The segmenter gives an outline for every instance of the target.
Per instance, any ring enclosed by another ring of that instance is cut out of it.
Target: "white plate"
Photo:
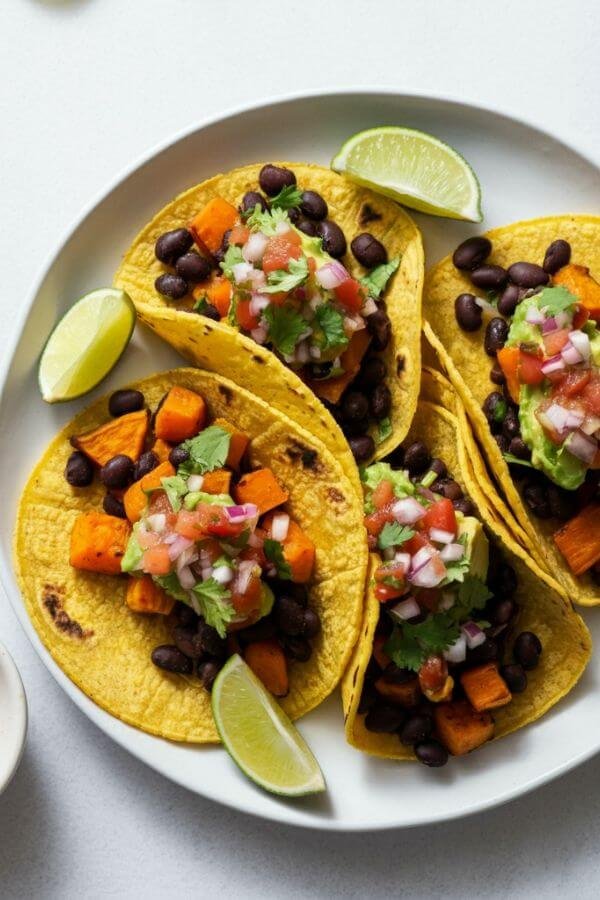
[[[122,746],[166,776],[200,794],[256,815],[309,827],[348,830],[372,829],[436,822],[478,811],[522,794],[576,765],[600,749],[600,659],[596,656],[581,683],[565,701],[539,723],[463,759],[453,759],[444,770],[430,770],[420,766],[373,760],[344,745],[338,696],[331,699],[300,724],[323,768],[330,789],[324,799],[290,803],[266,795],[244,779],[221,749],[178,746],[134,730],[100,710],[64,676],[41,645],[27,617],[12,574],[11,541],[15,506],[27,474],[51,437],[86,401],[48,408],[41,400],[36,383],[37,359],[50,328],[74,299],[98,286],[110,283],[121,253],[142,224],[177,192],[219,171],[253,161],[274,159],[307,160],[327,163],[342,141],[356,130],[379,124],[404,124],[432,132],[463,152],[481,178],[487,227],[531,216],[564,212],[599,212],[600,182],[598,168],[546,134],[498,114],[448,101],[373,92],[295,98],[241,111],[205,125],[158,150],[114,185],[82,218],[60,246],[25,308],[30,310],[8,369],[0,411],[0,498],[4,512],[0,522],[0,548],[5,586],[19,619],[47,667],[85,714]],[[152,336],[138,332],[126,356],[97,394],[111,390],[124,382],[181,362],[178,356]],[[418,216],[425,234],[430,263],[476,229],[463,224]],[[594,611],[585,614],[593,632],[600,633],[600,616]]]
[[[0,794],[4,790],[12,778],[19,764],[24,747],[27,729],[27,705],[25,691],[19,673],[13,660],[5,647],[0,643]]]

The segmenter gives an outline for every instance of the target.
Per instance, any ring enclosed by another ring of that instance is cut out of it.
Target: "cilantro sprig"
[[[306,322],[302,316],[290,307],[272,305],[267,307],[263,314],[268,326],[268,337],[277,350],[284,356],[288,356],[292,354],[300,336],[306,329]]]
[[[558,313],[566,310],[573,306],[577,303],[577,298],[563,286],[556,286],[544,289],[539,295],[538,306],[549,316],[554,316]]]
[[[226,278],[231,281],[233,280],[233,267],[238,264],[244,262],[241,246],[236,245],[229,245],[225,253],[223,260],[220,264],[220,266]]]
[[[307,256],[300,256],[299,259],[290,258],[287,270],[283,269],[278,269],[269,273],[267,280],[267,286],[261,288],[261,293],[268,294],[282,292],[289,292],[304,282],[309,276]]]
[[[376,299],[382,294],[389,280],[398,268],[402,257],[398,256],[389,261],[376,267],[361,279],[361,283],[367,290],[368,294]]]
[[[278,541],[273,539],[265,538],[263,548],[267,560],[272,563],[276,570],[277,577],[286,580],[291,580],[292,574],[290,565],[285,559],[283,552],[283,545]]]
[[[384,550],[391,547],[400,546],[407,541],[414,537],[415,531],[407,526],[400,525],[398,522],[387,522],[383,527],[378,537],[378,543],[379,549]]]
[[[228,456],[231,439],[231,434],[218,426],[212,425],[205,429],[198,435],[183,442],[183,448],[188,451],[190,457],[178,466],[178,475],[186,477],[192,474],[204,474],[224,466]]]
[[[297,207],[300,205],[302,194],[301,190],[295,185],[287,185],[279,193],[270,200],[271,209],[280,209],[285,210]]]
[[[225,637],[227,624],[232,621],[235,616],[235,610],[229,602],[231,596],[231,592],[218,583],[214,578],[210,578],[195,585],[192,592],[198,603],[201,613],[207,624],[215,628],[221,637]]]
[[[343,328],[344,319],[343,315],[329,303],[323,303],[317,307],[315,314],[315,318],[318,324],[320,331],[318,338],[320,346],[322,350],[334,349],[346,347],[348,343],[348,338]]]

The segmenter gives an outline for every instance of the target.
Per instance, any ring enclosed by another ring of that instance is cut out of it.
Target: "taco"
[[[561,216],[523,222],[490,231],[486,236],[468,239],[453,254],[434,267],[427,278],[424,331],[461,398],[499,489],[491,492],[491,500],[521,542],[544,568],[559,580],[571,600],[584,605],[600,604],[600,293],[600,234],[600,218],[589,216]],[[486,489],[492,487],[485,475]]]
[[[127,249],[114,282],[131,296],[141,320],[195,364],[232,378],[310,431],[337,456],[350,478],[360,487],[353,458],[362,463],[390,452],[405,436],[417,402],[420,365],[420,311],[424,264],[421,236],[411,219],[395,202],[349,182],[326,168],[304,164],[255,165],[217,176],[184,192],[157,214]]]
[[[365,516],[371,556],[365,616],[358,644],[342,683],[346,736],[350,744],[370,754],[397,759],[416,759],[429,766],[445,765],[449,754],[461,756],[540,717],[575,685],[590,658],[591,641],[584,623],[559,592],[558,585],[533,562],[502,525],[490,517],[485,497],[475,478],[456,419],[450,410],[421,399],[406,443],[387,459],[364,469]],[[425,373],[423,394],[453,404],[451,388]]]
[[[195,369],[179,369],[152,376],[89,407],[60,432],[33,471],[20,501],[15,538],[16,570],[26,606],[38,634],[60,667],[88,696],[113,715],[145,731],[178,741],[208,742],[217,740],[208,690],[228,656],[238,651],[294,720],[316,706],[335,688],[344,670],[360,627],[367,559],[360,502],[335,458],[319,441],[259,399],[222,377]]]

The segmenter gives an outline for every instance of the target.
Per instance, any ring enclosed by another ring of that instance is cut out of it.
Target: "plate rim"
[[[15,706],[16,715],[15,732],[11,746],[12,750],[6,768],[0,778],[0,796],[10,784],[20,764],[24,751],[28,728],[28,704],[24,685],[19,671],[13,657],[6,646],[0,641],[0,671],[6,675],[7,684],[11,699]]]
[[[104,200],[140,169],[164,152],[199,132],[246,114],[270,107],[322,99],[334,100],[355,96],[365,99],[378,96],[397,98],[400,102],[433,103],[464,110],[471,113],[492,115],[508,124],[516,124],[550,140],[600,173],[600,162],[570,142],[558,137],[536,122],[514,114],[497,105],[484,105],[466,100],[456,94],[397,90],[394,86],[387,84],[371,86],[358,85],[329,89],[317,88],[271,95],[254,102],[246,102],[230,106],[211,116],[201,117],[147,148],[98,189],[77,215],[72,218],[44,259],[19,311],[12,339],[8,343],[5,356],[0,368],[0,407],[4,403],[8,375],[24,329],[36,298],[52,266],[84,222]],[[291,821],[285,816],[286,805],[278,805],[267,811],[255,809],[248,805],[217,796],[210,791],[201,793],[177,777],[177,772],[167,772],[128,746],[124,736],[110,731],[107,725],[115,718],[98,707],[65,675],[41,641],[25,610],[23,622],[20,615],[21,608],[13,597],[6,573],[0,567],[0,583],[30,643],[46,668],[71,700],[108,737],[138,760],[174,783],[209,800],[267,821],[277,821],[290,826],[320,831],[353,832],[373,832],[417,827],[460,819],[501,806],[527,794],[582,764],[600,752],[600,742],[584,749],[578,754],[523,784],[440,817],[418,818],[398,823],[389,821],[373,823],[347,822],[332,819]],[[25,699],[25,725],[22,744],[13,769],[4,787],[9,783],[21,759],[27,730],[27,705]],[[12,662],[20,682],[19,673],[8,651],[0,645]],[[14,571],[12,559],[8,559],[11,575]]]

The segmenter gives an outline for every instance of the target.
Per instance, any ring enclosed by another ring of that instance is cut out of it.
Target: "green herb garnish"
[[[226,637],[226,625],[232,621],[236,614],[232,605],[228,602],[231,596],[231,592],[218,583],[215,579],[212,577],[195,585],[192,591],[198,601],[202,615],[207,624],[215,628],[221,637]]]
[[[384,550],[391,547],[400,546],[414,536],[416,532],[407,526],[401,525],[397,522],[387,522],[383,527],[378,537],[378,543],[379,549]]]
[[[229,245],[227,249],[223,261],[219,264],[226,278],[231,281],[233,280],[233,267],[238,264],[244,262],[241,247],[237,245]]]
[[[291,567],[284,557],[282,544],[278,541],[271,539],[265,538],[263,547],[266,558],[273,564],[276,570],[277,577],[288,580],[292,578]]]
[[[401,257],[395,257],[387,263],[378,266],[361,279],[360,282],[367,290],[369,295],[377,299],[384,290],[390,277],[393,275],[400,265]]]
[[[316,308],[315,317],[320,329],[319,342],[321,349],[325,350],[346,347],[348,343],[348,338],[343,328],[344,317],[341,313],[328,303],[323,303]]]
[[[269,327],[269,339],[280,353],[285,356],[291,355],[301,334],[306,330],[307,324],[303,317],[290,307],[269,305],[265,310],[263,315]]]
[[[298,259],[290,259],[288,265],[288,269],[279,269],[269,273],[267,280],[268,283],[266,287],[261,288],[261,292],[266,294],[284,292],[290,292],[306,280],[308,276],[308,266],[307,257],[302,256]]]
[[[271,209],[280,209],[285,210],[296,207],[300,205],[302,193],[295,184],[284,187],[277,195],[270,200],[270,205]]]
[[[178,474],[186,477],[192,474],[204,474],[224,466],[228,456],[231,438],[231,434],[218,426],[213,425],[203,430],[199,435],[183,442],[183,448],[189,452],[189,458],[178,466]]]

